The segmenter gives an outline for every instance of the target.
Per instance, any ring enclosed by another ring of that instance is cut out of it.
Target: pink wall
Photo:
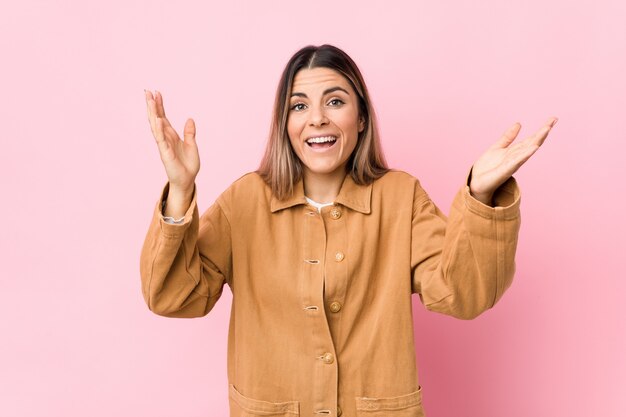
[[[166,319],[149,313],[140,294],[138,260],[153,206],[166,179],[146,118],[143,88],[162,90],[170,118],[180,130],[186,117],[196,118],[202,166],[198,180],[200,210],[204,210],[222,190],[243,173],[255,169],[264,146],[276,82],[289,56],[303,45],[329,42],[345,49],[361,67],[378,111],[386,153],[392,165],[416,175],[445,213],[471,162],[513,122],[522,122],[522,138],[534,131],[552,114],[560,119],[544,146],[517,174],[523,195],[518,270],[514,283],[497,307],[469,323],[426,312],[415,295],[417,355],[426,409],[430,417],[625,416],[626,406],[623,400],[626,344],[624,340],[624,208],[626,75],[626,3],[620,0],[416,1],[395,2],[329,1],[220,2],[190,1],[112,1],[104,2],[27,0],[0,5],[0,50],[3,56],[0,83],[2,230],[0,237],[0,416],[224,416],[227,410],[226,339],[231,299],[229,290],[206,318],[191,320]]]

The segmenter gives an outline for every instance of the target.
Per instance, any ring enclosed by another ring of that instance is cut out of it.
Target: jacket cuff
[[[169,180],[163,188],[159,200],[156,205],[154,215],[158,217],[161,229],[164,234],[172,236],[178,236],[183,234],[193,219],[194,210],[197,203],[197,192],[195,183],[191,202],[183,218],[183,221],[178,223],[172,223],[167,221],[166,219],[172,219],[169,217],[165,217],[162,211],[169,192]]]
[[[467,175],[463,191],[464,199],[466,207],[472,212],[486,218],[490,218],[511,219],[519,217],[520,212],[521,192],[516,180],[512,175],[501,185],[495,191],[492,199],[494,206],[489,206],[479,201],[471,195],[469,186],[471,178],[472,166]]]

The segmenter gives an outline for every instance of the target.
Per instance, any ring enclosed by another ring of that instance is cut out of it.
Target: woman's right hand
[[[158,147],[161,159],[164,165],[170,186],[170,192],[188,195],[192,194],[195,180],[200,168],[199,154],[195,138],[196,130],[193,119],[187,119],[184,128],[184,142],[179,136],[166,117],[163,104],[163,99],[159,91],[155,91],[154,97],[151,91],[146,90],[146,99],[148,118],[152,132]]]

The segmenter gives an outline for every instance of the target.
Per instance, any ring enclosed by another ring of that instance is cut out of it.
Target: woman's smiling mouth
[[[328,149],[332,148],[337,141],[337,137],[333,135],[327,135],[325,136],[320,136],[312,137],[306,140],[307,145],[314,150],[319,151],[324,151]]]

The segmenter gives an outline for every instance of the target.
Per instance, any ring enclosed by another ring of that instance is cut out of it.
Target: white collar
[[[321,212],[321,208],[327,206],[335,204],[333,202],[325,203],[319,203],[305,196],[307,202],[318,209],[318,212]]]

